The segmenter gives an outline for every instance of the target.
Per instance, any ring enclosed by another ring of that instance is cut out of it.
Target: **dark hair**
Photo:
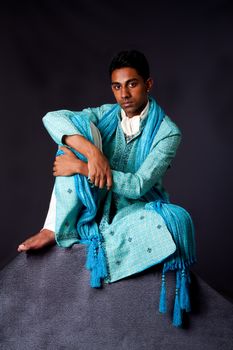
[[[121,69],[119,68],[129,67],[134,68],[141,77],[146,81],[150,76],[149,64],[144,54],[136,50],[132,50],[128,51],[122,51],[117,54],[112,60],[109,67],[109,73],[111,78],[112,72],[116,69]]]

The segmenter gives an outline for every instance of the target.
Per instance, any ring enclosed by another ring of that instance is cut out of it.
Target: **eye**
[[[120,90],[120,84],[113,84],[112,86],[114,90]]]
[[[136,87],[137,86],[137,82],[135,81],[133,81],[129,83],[129,87],[132,88]]]

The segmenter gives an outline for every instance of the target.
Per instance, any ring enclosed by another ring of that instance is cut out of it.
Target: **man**
[[[106,282],[116,281],[164,261],[164,273],[168,270],[179,270],[179,280],[185,282],[181,286],[181,294],[187,294],[188,273],[186,267],[195,261],[195,243],[191,219],[186,211],[179,207],[169,204],[168,196],[162,185],[162,179],[176,153],[181,137],[180,131],[177,127],[149,95],[153,82],[150,76],[148,62],[142,53],[134,50],[120,52],[112,61],[110,67],[111,85],[117,104],[85,109],[79,113],[65,110],[48,113],[43,120],[45,126],[52,137],[61,148],[54,163],[53,173],[56,178],[56,182],[44,228],[38,233],[19,245],[18,252],[41,248],[56,241],[61,247],[68,247],[75,243],[83,243],[89,246],[87,266],[91,272],[91,286],[99,287],[103,278]],[[187,297],[176,310],[189,309]],[[180,325],[179,318],[175,324]],[[163,288],[165,286],[163,273]]]

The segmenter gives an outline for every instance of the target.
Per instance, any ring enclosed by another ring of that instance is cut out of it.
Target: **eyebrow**
[[[125,82],[124,83],[127,84],[134,81],[138,81],[138,79],[137,78],[133,78],[131,79],[130,79]],[[112,82],[111,85],[120,84],[120,85],[123,83],[118,82]]]

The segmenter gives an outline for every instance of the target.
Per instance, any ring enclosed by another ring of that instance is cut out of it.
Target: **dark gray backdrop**
[[[53,182],[52,165],[56,147],[42,126],[41,118],[47,111],[64,108],[74,110],[114,101],[110,89],[107,68],[112,55],[122,49],[134,48],[144,51],[151,65],[151,74],[154,79],[153,95],[171,118],[176,122],[183,132],[183,140],[172,168],[166,176],[165,184],[173,202],[183,205],[192,215],[195,223],[198,249],[198,261],[195,270],[213,286],[228,295],[233,295],[232,214],[232,129],[233,95],[232,88],[233,66],[233,11],[230,1],[124,1],[59,1],[9,2],[0,5],[0,94],[1,132],[1,229],[0,262],[2,267],[15,256],[18,243],[41,228],[46,214]]]

